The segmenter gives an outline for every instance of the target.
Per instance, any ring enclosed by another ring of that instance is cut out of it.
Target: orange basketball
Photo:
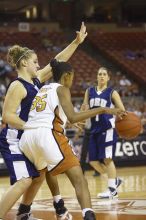
[[[136,114],[132,112],[128,112],[127,115],[122,118],[123,119],[116,118],[116,122],[115,124],[116,130],[118,134],[121,138],[128,139],[132,139],[138,136],[142,128],[141,120],[140,119]]]

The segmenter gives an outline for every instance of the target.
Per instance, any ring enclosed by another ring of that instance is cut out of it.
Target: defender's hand
[[[83,21],[81,25],[80,31],[76,31],[77,36],[76,37],[76,42],[79,44],[81,44],[84,40],[86,37],[88,33],[86,31],[86,27]]]

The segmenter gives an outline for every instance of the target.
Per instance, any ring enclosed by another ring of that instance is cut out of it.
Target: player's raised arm
[[[84,23],[83,21],[81,25],[80,31],[76,31],[76,35],[77,33],[75,40],[72,41],[71,44],[68,45],[63,51],[58,54],[55,58],[56,59],[59,61],[64,61],[64,62],[68,61],[68,60],[72,55],[75,51],[79,45],[80,44],[83,42],[87,35],[86,28],[85,24]]]
[[[54,58],[60,61],[65,61],[69,60],[69,59],[73,54],[79,45],[83,42],[87,35],[86,28],[85,24],[84,23],[83,21],[81,25],[80,31],[77,31],[76,34],[77,34],[75,39],[62,51],[58,54],[56,54],[58,55]],[[38,77],[41,82],[44,82],[52,77],[52,73],[51,69],[52,71],[50,64],[49,64],[42,69],[38,71]]]

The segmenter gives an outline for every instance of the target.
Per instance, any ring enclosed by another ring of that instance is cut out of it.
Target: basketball
[[[116,120],[115,127],[117,132],[120,137],[128,140],[131,139],[136,138],[140,133],[142,126],[140,118],[134,113],[132,112],[128,112],[126,116],[124,116],[121,120],[120,118],[116,118]]]

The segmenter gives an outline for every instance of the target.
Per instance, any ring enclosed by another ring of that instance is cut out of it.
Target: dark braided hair
[[[55,59],[52,59],[50,63],[51,67],[52,67],[53,77],[54,81],[57,82],[61,79],[61,76],[65,73],[71,73],[73,70],[72,66],[68,63],[66,62],[60,62]]]

